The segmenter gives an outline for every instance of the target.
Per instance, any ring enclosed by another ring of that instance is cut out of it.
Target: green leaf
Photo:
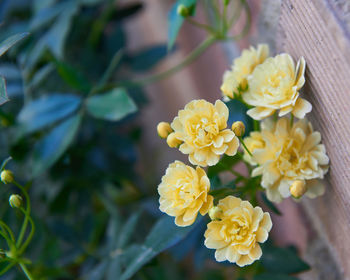
[[[19,124],[19,132],[20,136],[37,131],[46,127],[64,118],[71,114],[78,109],[81,103],[81,98],[75,95],[55,93],[50,95],[44,96],[27,104],[20,112],[18,116],[17,120]]]
[[[105,260],[103,261],[97,265],[90,271],[89,272],[85,279],[92,280],[100,280],[104,279],[104,276],[108,267],[108,260]]]
[[[118,88],[106,93],[98,95],[93,96],[87,99],[86,102],[87,109],[90,114],[95,117],[98,118],[111,121],[117,121],[132,113],[136,112],[137,108],[133,100],[129,97],[127,93],[124,89]]]
[[[58,60],[54,60],[53,62],[59,74],[64,81],[73,88],[78,90],[84,93],[88,93],[91,87],[88,80],[87,79],[80,71],[67,63]]]
[[[2,56],[5,52],[19,41],[23,39],[24,38],[30,34],[26,32],[24,33],[16,34],[8,38],[2,42],[0,44],[0,56]]]
[[[229,110],[228,128],[229,127],[231,127],[232,123],[236,121],[241,121],[244,123],[245,127],[245,136],[248,136],[251,130],[252,132],[253,128],[253,121],[246,113],[248,109],[243,103],[237,100],[231,100],[227,102],[226,103],[226,104]]]
[[[173,47],[175,43],[178,34],[181,28],[184,21],[183,17],[177,13],[178,6],[180,5],[184,5],[190,9],[192,13],[191,15],[193,15],[195,11],[195,7],[197,0],[178,0],[172,7],[168,15],[168,50],[170,51]]]
[[[131,237],[134,230],[136,226],[140,216],[140,213],[134,213],[127,221],[122,228],[119,234],[118,233],[117,248],[123,248],[128,242]]]
[[[108,267],[106,275],[106,280],[112,280],[119,279],[119,278],[121,274],[121,267],[120,256],[118,255],[113,257],[108,266]]]
[[[193,226],[189,227],[179,227],[174,224],[174,219],[170,217],[165,216],[159,220],[153,227],[146,239],[143,245],[135,248],[138,248],[134,250],[132,257],[129,261],[126,269],[120,278],[120,280],[126,280],[131,278],[141,267],[147,263],[158,254],[174,245],[184,238],[193,228]]]
[[[268,273],[264,273],[259,275],[254,276],[254,280],[298,280],[298,278],[292,276],[281,274],[274,274]]]
[[[131,66],[131,67],[133,71],[145,71],[150,69],[154,66],[168,54],[166,45],[157,45],[142,50],[132,55],[129,59]]]
[[[9,99],[7,93],[6,86],[6,82],[4,77],[0,76],[0,105],[2,105],[7,102],[9,101]]]
[[[282,215],[282,214],[274,204],[275,203],[273,203],[266,197],[265,193],[261,193],[262,200],[263,200],[266,206],[276,214],[278,215]]]
[[[285,274],[292,274],[301,272],[310,269],[309,265],[299,258],[295,251],[290,248],[281,248],[273,246],[269,244],[264,244],[263,249],[263,254],[261,262],[265,269],[269,272]]]
[[[220,160],[217,165],[213,166],[210,166],[207,173],[209,178],[211,178],[215,176],[219,173],[230,169],[236,164],[240,161],[240,157],[238,155],[232,156],[230,156],[224,155]]]
[[[35,145],[34,150],[33,156],[32,171],[33,177],[37,176],[52,166],[63,154],[67,149],[74,139],[74,138],[77,133],[79,126],[81,122],[81,114],[77,114],[64,121],[54,128]]]

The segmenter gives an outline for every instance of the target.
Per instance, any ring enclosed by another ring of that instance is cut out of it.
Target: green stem
[[[24,187],[15,181],[13,183],[19,188],[20,188],[24,195],[26,200],[26,208],[25,212],[24,209],[23,212],[25,216],[24,222],[23,222],[16,244],[19,248],[22,242],[27,228],[28,222],[28,221],[30,218],[30,211],[31,211],[29,195],[28,194]],[[21,209],[22,211],[22,208],[20,208]]]
[[[228,26],[228,28],[231,28],[233,24],[235,24],[239,18],[239,17],[241,13],[242,7],[241,3],[237,2],[239,4],[238,9],[237,7],[234,11],[234,13],[232,17],[229,21]]]
[[[35,230],[35,225],[32,219],[29,215],[27,215],[25,210],[22,208],[20,208],[20,209],[28,219],[31,225],[31,230],[28,237],[21,247],[18,250],[18,254],[21,255],[25,250],[31,241],[33,237]]]
[[[5,273],[17,263],[13,262],[11,263],[10,263],[4,268],[0,271],[0,275],[3,275]]]
[[[241,0],[242,3],[245,9],[246,13],[246,21],[245,25],[240,34],[234,36],[228,37],[225,39],[232,40],[239,40],[248,34],[251,26],[251,18],[252,18],[250,9],[248,4],[246,0]]]
[[[292,114],[291,113],[290,124],[291,129],[293,127],[294,119],[294,115]]]
[[[242,137],[238,137],[239,141],[240,141],[244,148],[251,157],[253,157],[252,153],[251,153],[245,144]]]
[[[227,28],[227,5],[224,4],[223,10],[222,23],[222,30],[223,34],[226,34]]]
[[[6,235],[6,231],[8,232],[7,237],[8,235],[10,239],[14,242],[15,240],[14,235],[12,231],[7,225],[6,223],[0,220],[0,226],[3,230]]]
[[[26,276],[28,280],[34,280],[34,279],[33,277],[24,263],[21,263],[19,264],[21,268]]]
[[[254,131],[259,131],[260,130],[259,123],[257,120],[253,120],[253,127]]]
[[[199,28],[203,29],[212,34],[216,33],[215,32],[212,28],[211,26],[201,23],[198,22],[189,17],[185,19],[187,20],[185,21],[187,21],[191,24]]]
[[[243,175],[236,171],[231,169],[228,170],[228,171],[237,177],[242,178],[243,180],[247,180],[249,179],[243,176]]]
[[[168,70],[164,72],[153,75],[139,80],[131,81],[129,80],[117,82],[109,86],[109,88],[112,88],[120,86],[129,87],[138,87],[150,84],[161,80],[167,78],[173,74],[179,71],[190,64],[206,50],[217,40],[215,36],[210,36],[205,40],[194,50],[179,64]]]

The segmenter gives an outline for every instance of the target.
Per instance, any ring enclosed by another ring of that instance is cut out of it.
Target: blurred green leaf
[[[165,57],[166,57],[168,53],[166,45],[157,45],[142,50],[132,55],[129,59],[131,67],[133,71],[144,71],[148,70],[154,66]]]
[[[236,121],[241,121],[244,123],[245,127],[245,136],[249,135],[250,131],[254,130],[253,129],[253,120],[245,113],[248,109],[243,103],[237,100],[231,100],[225,103],[227,106],[229,110],[229,111],[228,127],[231,127],[232,123]]]
[[[114,256],[109,263],[107,270],[106,276],[106,280],[112,280],[119,279],[119,278],[121,274],[121,267],[120,256],[118,255],[119,256]]]
[[[65,62],[61,61],[55,59],[53,63],[56,67],[59,74],[64,81],[73,88],[87,94],[90,90],[91,86],[89,82],[85,76],[77,69]]]
[[[310,269],[309,265],[299,258],[295,251],[290,248],[281,248],[273,246],[270,244],[264,244],[263,249],[263,255],[261,259],[261,263],[268,272],[279,273],[292,274],[301,272]]]
[[[282,214],[274,204],[275,203],[273,203],[266,197],[265,192],[264,194],[262,191],[261,196],[266,206],[276,214],[278,215],[282,215]]]
[[[118,249],[123,248],[128,242],[132,235],[132,234],[134,231],[140,216],[140,213],[134,213],[126,222],[123,226],[118,235],[117,246]]]
[[[49,64],[47,64],[36,71],[34,75],[30,81],[27,86],[32,90],[39,86],[45,79],[55,68],[53,64],[51,63]]]
[[[100,280],[104,279],[104,275],[108,267],[108,260],[105,260],[103,261],[93,268],[93,270],[89,272],[85,279],[92,280]]]
[[[123,19],[131,16],[134,15],[142,10],[143,6],[142,2],[137,2],[135,3],[125,3],[124,5],[120,5],[113,18],[115,20],[121,20]]]
[[[26,32],[24,33],[16,34],[8,38],[4,41],[0,43],[0,56],[2,56],[5,52],[19,41],[23,39],[24,38],[30,34]]]
[[[81,114],[77,114],[64,121],[60,124],[54,128],[35,145],[34,149],[32,167],[32,176],[35,177],[43,172],[52,166],[62,155],[67,149],[73,140],[78,130],[81,120]]]
[[[179,227],[174,224],[174,219],[171,217],[166,217],[166,216],[159,219],[150,232],[146,238],[143,246],[137,248],[137,252],[133,252],[134,255],[128,264],[128,265],[121,277],[120,280],[125,280],[129,279],[144,265],[148,262],[154,257],[163,251],[169,248],[177,243],[185,237],[193,228],[193,226],[189,227]]]
[[[176,39],[184,21],[183,17],[177,13],[178,6],[182,4],[190,9],[192,13],[191,15],[193,15],[195,11],[195,7],[197,0],[178,0],[172,7],[168,15],[168,50],[172,49],[175,43]]]
[[[238,155],[232,156],[230,156],[224,155],[220,160],[217,165],[213,166],[210,166],[207,173],[209,178],[211,178],[217,175],[218,173],[229,170],[240,161],[240,157]]]
[[[132,113],[136,112],[137,108],[133,100],[129,97],[127,93],[124,89],[118,88],[106,93],[98,95],[93,96],[87,99],[86,102],[87,109],[90,114],[95,117],[98,118],[111,121],[117,121]]]
[[[0,105],[1,105],[9,101],[9,99],[7,93],[6,86],[6,82],[4,77],[0,76]]]
[[[19,114],[17,119],[19,126],[19,132],[20,136],[37,131],[60,120],[76,111],[81,103],[81,99],[77,95],[54,93],[56,94],[47,95],[40,98],[29,103],[23,107]]]
[[[282,274],[280,274],[265,273],[258,275],[254,276],[254,280],[297,280],[299,279],[295,277]]]

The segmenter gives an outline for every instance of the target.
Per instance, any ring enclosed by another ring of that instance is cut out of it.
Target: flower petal
[[[312,108],[312,107],[311,103],[304,99],[299,97],[296,102],[292,112],[292,114],[296,117],[300,119],[303,119],[307,113],[311,112]]]

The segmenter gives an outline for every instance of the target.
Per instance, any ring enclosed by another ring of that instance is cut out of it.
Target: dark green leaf
[[[112,280],[119,279],[119,278],[121,274],[121,270],[120,255],[119,255],[112,257],[112,258],[108,266],[106,277],[106,280]]]
[[[88,81],[79,70],[68,64],[62,61],[57,60],[53,60],[59,74],[64,81],[73,88],[78,90],[84,93],[88,93],[90,89],[91,86]]]
[[[26,32],[24,33],[16,34],[10,37],[1,43],[0,44],[0,56],[1,56],[10,48],[19,41],[23,39],[24,38],[30,34]]]
[[[261,193],[261,196],[266,206],[270,209],[276,214],[278,215],[282,215],[282,214],[274,204],[275,203],[273,203],[266,197],[265,193]]]
[[[174,245],[185,237],[191,231],[193,227],[179,227],[174,224],[174,219],[170,217],[163,217],[155,224],[150,232],[147,237],[143,246],[137,247],[136,252],[133,252],[133,255],[126,269],[119,280],[124,280],[129,279],[144,265],[148,262],[154,257],[163,251]]]
[[[123,248],[128,242],[132,235],[133,231],[134,231],[137,224],[138,220],[140,216],[140,213],[134,213],[127,221],[123,226],[119,234],[118,233],[117,248]]]
[[[78,96],[69,94],[61,94],[57,93],[42,97],[27,104],[20,112],[17,119],[19,124],[20,135],[34,132],[44,128],[66,117],[76,111],[81,103],[81,100]]]
[[[268,272],[290,274],[298,273],[310,269],[309,265],[299,258],[297,254],[293,250],[289,248],[281,248],[275,247],[269,244],[265,244],[263,247],[263,255],[261,261],[262,264]]]
[[[298,280],[298,278],[282,274],[276,274],[265,273],[258,275],[254,276],[254,280]]]
[[[85,279],[92,280],[100,280],[104,279],[104,276],[108,267],[108,260],[104,260],[92,269],[92,271],[90,271]]]
[[[133,100],[130,98],[125,90],[118,88],[120,89],[115,89],[109,92],[91,97],[87,99],[86,104],[88,112],[94,117],[106,120],[113,121],[117,121],[132,113],[136,112],[137,108]]]
[[[115,20],[120,20],[128,17],[134,15],[142,10],[143,6],[144,5],[140,2],[135,2],[137,3],[126,3],[116,11],[115,16],[112,18]]]
[[[231,100],[227,102],[226,103],[226,104],[229,110],[229,113],[228,126],[231,127],[232,123],[236,121],[242,121],[245,125],[245,135],[247,136],[253,129],[253,120],[245,113],[248,109],[244,104],[237,100]]]
[[[230,156],[224,155],[220,160],[217,165],[214,166],[210,166],[207,173],[209,178],[211,178],[221,172],[226,171],[230,169],[236,164],[240,161],[240,157],[238,155],[232,156]]]
[[[6,82],[4,77],[0,76],[0,105],[1,105],[9,101],[6,88]]]
[[[67,149],[72,142],[78,130],[81,120],[81,114],[77,114],[64,121],[60,124],[54,128],[35,145],[33,156],[33,164],[32,162],[33,169],[32,173],[34,177],[40,174],[52,166],[63,154]]]
[[[178,6],[182,4],[191,9],[193,16],[195,9],[195,7],[197,0],[178,0],[172,7],[168,15],[168,50],[172,49],[175,43],[178,34],[184,21],[183,17],[177,13]]]
[[[135,54],[131,55],[130,61],[131,67],[133,71],[144,71],[148,70],[158,63],[161,60],[168,54],[166,45],[159,45],[151,47],[150,47],[140,51]]]
[[[39,86],[45,79],[55,68],[53,64],[51,63],[49,63],[42,67],[37,71],[36,72],[30,81],[27,86],[32,90]]]

